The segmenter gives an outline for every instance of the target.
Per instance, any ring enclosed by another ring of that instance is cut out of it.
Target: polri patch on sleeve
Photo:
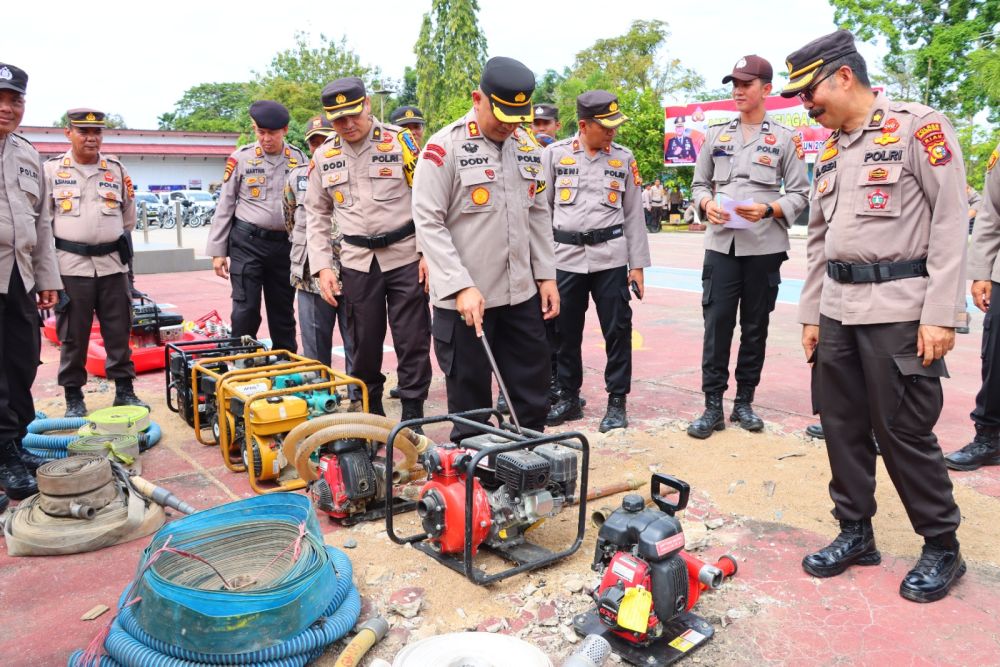
[[[226,162],[224,173],[224,182],[227,182],[230,178],[238,162],[234,157],[229,157]]]
[[[636,159],[630,162],[629,169],[631,170],[633,177],[633,182],[635,186],[641,186],[642,181]]]
[[[942,166],[951,162],[953,155],[948,144],[940,122],[932,122],[923,126],[916,131],[914,135],[922,144],[928,156],[928,162],[933,166]]]

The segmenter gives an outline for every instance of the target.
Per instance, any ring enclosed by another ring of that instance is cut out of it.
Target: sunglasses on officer
[[[815,92],[822,83],[837,73],[838,69],[835,69],[821,79],[820,79],[806,90],[798,93],[798,97],[805,102],[811,102]]]

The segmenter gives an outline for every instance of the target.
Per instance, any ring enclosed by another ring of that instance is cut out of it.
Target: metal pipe
[[[192,514],[198,511],[197,509],[180,499],[167,489],[157,486],[145,479],[134,474],[130,479],[131,484],[143,495],[160,505],[172,508],[185,514]]]
[[[587,494],[586,500],[590,501],[628,491],[638,490],[648,482],[629,479],[628,480],[594,488]],[[566,504],[575,504],[579,501],[575,499]]]
[[[177,246],[179,248],[183,248],[182,235],[183,220],[182,215],[182,208],[180,200],[174,200],[174,209],[176,224]]]
[[[479,338],[481,340],[493,372],[498,382],[498,384],[507,402],[509,413],[518,433],[522,434],[522,429],[516,414],[513,403],[502,378],[488,342],[484,334],[480,334]]]

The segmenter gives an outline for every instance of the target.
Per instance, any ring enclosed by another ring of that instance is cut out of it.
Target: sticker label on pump
[[[686,652],[693,648],[705,640],[705,636],[698,632],[692,629],[688,629],[680,635],[673,639],[668,645],[681,652]]]
[[[671,552],[684,547],[685,543],[684,533],[679,533],[659,541],[655,545],[658,556],[663,556]]]
[[[238,386],[237,390],[246,396],[251,396],[269,390],[270,388],[269,384],[265,382],[254,382]]]

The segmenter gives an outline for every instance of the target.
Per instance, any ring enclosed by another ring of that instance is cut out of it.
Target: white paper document
[[[741,200],[736,200],[722,197],[719,204],[723,209],[730,216],[730,220],[722,225],[726,228],[733,229],[746,229],[752,227],[755,223],[747,220],[736,213],[736,207],[747,206],[754,204],[753,199]]]

